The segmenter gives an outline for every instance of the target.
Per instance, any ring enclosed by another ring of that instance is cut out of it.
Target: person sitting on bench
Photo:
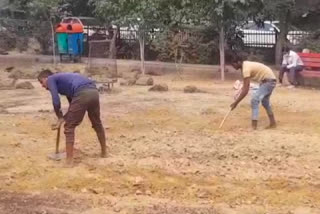
[[[298,85],[297,78],[297,73],[303,70],[303,65],[304,65],[299,55],[295,52],[291,50],[287,47],[286,46],[283,50],[284,53],[283,60],[281,68],[279,75],[279,81],[281,85],[282,83],[283,77],[285,72],[288,72],[288,78],[291,85],[291,86],[288,87],[294,87]]]

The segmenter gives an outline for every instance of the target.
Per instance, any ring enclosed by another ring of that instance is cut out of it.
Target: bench
[[[320,54],[318,53],[298,53],[298,54],[301,58],[304,64],[304,70],[300,72],[299,71],[298,81],[301,85],[308,86],[320,86]]]

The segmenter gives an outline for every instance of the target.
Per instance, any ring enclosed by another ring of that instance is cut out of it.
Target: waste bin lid
[[[67,32],[70,33],[83,33],[83,28],[82,24],[78,23],[74,23],[72,24],[68,24],[67,27]]]
[[[66,33],[67,31],[67,25],[69,24],[59,23],[56,27],[56,32],[59,33]]]

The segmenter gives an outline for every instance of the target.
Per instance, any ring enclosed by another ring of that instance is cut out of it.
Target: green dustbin
[[[57,38],[58,50],[60,55],[63,54],[68,54],[68,34],[66,33],[56,33]]]

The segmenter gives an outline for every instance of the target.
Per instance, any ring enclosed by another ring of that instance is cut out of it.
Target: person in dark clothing
[[[73,153],[75,133],[75,129],[82,121],[86,112],[87,112],[90,120],[99,140],[101,148],[101,157],[106,157],[106,141],[105,132],[100,117],[100,111],[99,94],[95,84],[93,81],[77,73],[53,73],[49,70],[43,70],[38,76],[38,80],[44,88],[50,91],[52,99],[54,110],[58,119],[58,123],[52,128],[55,129],[59,128],[64,121],[64,133],[66,137],[66,142],[67,164],[70,165],[73,163]],[[70,104],[67,112],[64,116],[61,110],[61,104],[59,94],[66,96]]]

